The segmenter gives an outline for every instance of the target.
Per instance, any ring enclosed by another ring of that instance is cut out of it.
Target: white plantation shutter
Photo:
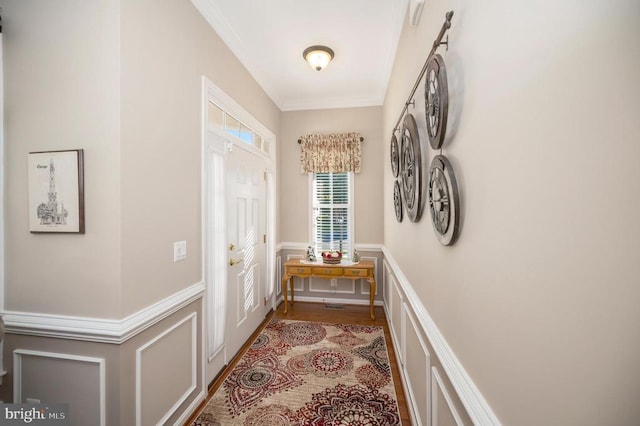
[[[312,238],[315,251],[319,259],[322,251],[332,250],[337,251],[342,251],[344,257],[349,257],[351,252],[353,223],[352,183],[353,173],[312,173]]]

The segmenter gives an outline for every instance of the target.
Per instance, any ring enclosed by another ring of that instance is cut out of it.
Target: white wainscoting
[[[189,358],[190,366],[189,376],[186,381],[187,385],[186,389],[177,397],[172,406],[168,408],[157,424],[165,424],[170,417],[175,414],[178,409],[187,399],[197,387],[197,343],[198,339],[197,330],[198,317],[196,311],[178,322],[143,345],[137,348],[136,353],[136,425],[150,424],[149,419],[143,419],[144,404],[143,395],[152,395],[155,393],[149,390],[154,388],[153,384],[147,383],[143,383],[143,377],[144,363],[143,354],[146,352],[153,354],[154,346],[159,345],[163,339],[169,339],[173,333],[178,331],[183,325],[190,326],[190,336],[191,342],[185,342],[190,344],[178,346],[185,348],[189,348],[192,353],[185,356]],[[174,363],[174,359],[167,359],[169,369]],[[159,377],[164,372],[155,370],[154,374]],[[157,356],[165,355],[161,353]],[[177,393],[181,392],[178,388]]]
[[[399,354],[403,354],[402,345],[403,340],[402,325],[402,308],[404,305],[404,296],[393,274],[390,277],[390,287],[391,300],[389,304],[390,308],[391,308],[387,314],[388,321],[390,321],[390,330],[393,338],[400,346]],[[404,368],[404,358],[401,357],[400,363]]]
[[[440,423],[449,425],[454,422],[458,426],[464,426],[464,425],[453,403],[450,395],[446,388],[440,375],[436,367],[432,367],[431,372],[431,385],[434,390],[431,399],[431,417],[433,426],[438,426]],[[448,420],[439,420],[446,417]]]
[[[398,360],[399,367],[413,422],[418,425],[438,426],[438,415],[449,417],[446,421],[463,424],[462,415],[456,410],[453,398],[460,401],[469,419],[476,425],[498,426],[502,425],[449,346],[388,249],[383,247],[384,258],[383,262],[384,306]],[[452,395],[448,391],[441,374],[447,377],[452,388]],[[433,364],[435,356],[443,370],[439,372]]]
[[[25,312],[11,311],[4,311],[3,316],[7,333],[68,339],[104,343],[121,344],[201,297],[205,290],[204,282],[198,282],[121,320],[57,315]]]
[[[337,288],[331,288],[331,280],[319,278],[319,279],[310,278],[309,288],[309,292],[325,293],[338,294],[348,294],[355,295],[356,291],[355,280],[351,280],[347,281],[339,278],[337,278]]]
[[[401,357],[404,361],[405,368],[402,373],[411,372],[411,374],[404,374],[409,400],[417,402],[413,407],[413,413],[414,424],[429,426],[431,425],[431,419],[427,410],[428,404],[431,398],[431,382],[429,378],[431,367],[431,357],[420,328],[414,316],[405,302],[403,308],[402,330],[403,336]],[[422,394],[422,399],[417,396]]]
[[[21,403],[23,387],[23,359],[27,357],[37,357],[54,360],[65,360],[73,362],[95,364],[99,381],[91,383],[97,387],[96,391],[99,400],[95,402],[99,409],[99,425],[106,426],[106,377],[105,360],[101,358],[59,353],[20,349],[13,350],[13,373],[14,377],[13,390],[14,403]],[[42,380],[50,383],[51,377],[43,375]],[[63,402],[72,403],[72,401],[60,401]]]

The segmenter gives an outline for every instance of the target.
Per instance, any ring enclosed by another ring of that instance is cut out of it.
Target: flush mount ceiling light
[[[315,70],[320,71],[327,66],[334,56],[334,53],[332,49],[328,47],[320,45],[315,45],[309,47],[305,49],[303,53],[303,57]]]

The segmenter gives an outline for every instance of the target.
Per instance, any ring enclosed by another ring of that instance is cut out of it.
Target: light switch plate
[[[187,250],[186,241],[181,241],[177,242],[174,242],[174,262],[180,261],[185,259],[187,255]]]

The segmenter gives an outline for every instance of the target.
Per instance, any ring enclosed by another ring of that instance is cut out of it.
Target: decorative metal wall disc
[[[438,155],[432,160],[430,168],[428,187],[428,202],[433,226],[436,234],[442,245],[450,245],[454,243],[457,236],[459,224],[459,199],[457,183],[454,172],[448,159],[442,155]]]
[[[442,146],[445,136],[447,123],[448,107],[448,86],[447,82],[446,69],[443,58],[439,54],[435,54],[429,59],[426,72],[425,93],[425,105],[427,128],[427,132],[430,144],[433,149],[438,149]]]
[[[420,218],[423,206],[422,198],[423,186],[422,182],[423,180],[421,147],[415,119],[411,114],[407,114],[404,118],[401,137],[400,162],[400,172],[402,180],[402,184],[403,196],[408,217],[410,221],[417,222]]]
[[[402,222],[403,216],[403,209],[401,193],[400,185],[397,179],[394,183],[394,205],[396,218],[398,222]]]
[[[390,149],[391,167],[392,173],[394,178],[397,178],[399,173],[399,165],[400,157],[397,138],[394,133],[391,139]]]

